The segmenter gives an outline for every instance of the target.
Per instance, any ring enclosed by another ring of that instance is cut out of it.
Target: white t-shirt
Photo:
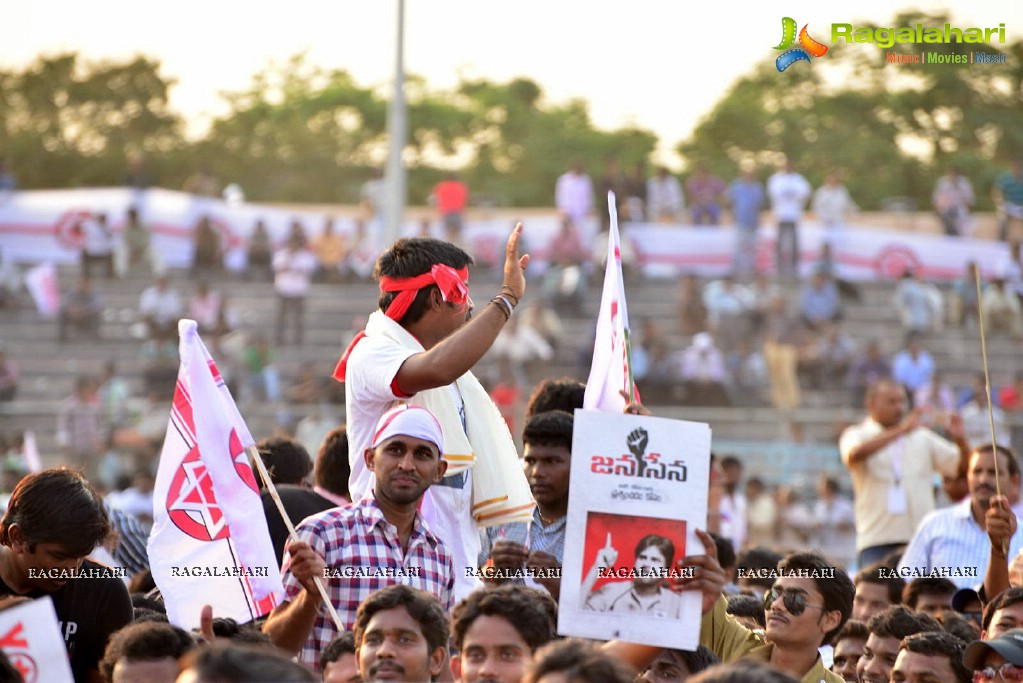
[[[304,249],[295,250],[283,249],[274,254],[272,264],[275,275],[275,288],[278,294],[288,297],[301,297],[307,294],[311,284],[311,277],[317,267],[316,257],[311,251]]]
[[[808,181],[798,173],[779,172],[769,178],[767,188],[773,211],[778,221],[799,221],[807,200],[810,196],[812,189]]]

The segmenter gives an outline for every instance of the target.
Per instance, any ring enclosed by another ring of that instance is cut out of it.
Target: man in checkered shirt
[[[403,404],[385,413],[377,425],[372,446],[363,453],[368,469],[376,475],[373,495],[353,505],[329,510],[306,518],[296,529],[300,540],[289,543],[284,566],[285,601],[272,612],[264,627],[276,646],[299,656],[300,661],[310,667],[318,666],[320,651],[339,633],[321,602],[315,579],[323,581],[346,629],[352,630],[359,605],[374,591],[399,582],[434,594],[447,611],[453,606],[455,575],[450,552],[416,511],[426,489],[442,478],[448,464],[442,459],[443,441],[441,425],[426,408]]]

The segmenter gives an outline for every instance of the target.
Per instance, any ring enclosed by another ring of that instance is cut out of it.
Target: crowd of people
[[[669,581],[642,579],[586,591],[587,610],[655,615],[677,614],[679,591],[701,593],[700,646],[693,652],[636,643],[559,638],[557,625],[567,525],[574,413],[586,389],[577,379],[544,379],[529,396],[521,428],[471,371],[491,351],[504,365],[499,383],[518,397],[532,369],[563,341],[547,300],[526,305],[528,257],[520,253],[521,226],[508,239],[500,287],[488,302],[473,303],[467,281],[472,257],[457,245],[466,193],[450,184],[436,193],[449,242],[423,237],[399,239],[375,261],[381,299],[341,358],[329,386],[311,367],[282,387],[270,338],[256,334],[233,344],[238,321],[213,283],[221,263],[215,225],[196,230],[195,292],[187,301],[168,272],[157,274],[139,298],[138,330],[153,358],[150,396],[139,402],[112,362],[101,377],[80,376],[61,411],[56,433],[67,460],[86,474],[60,467],[27,474],[29,444],[12,444],[2,480],[9,497],[0,527],[0,590],[8,607],[46,594],[53,598],[76,681],[485,681],[545,683],[641,681],[984,681],[1023,680],[1023,533],[1018,527],[1020,473],[1005,412],[1020,410],[1021,378],[989,395],[982,381],[961,390],[946,385],[923,345],[938,324],[969,325],[970,310],[998,319],[994,293],[969,300],[967,287],[959,289],[961,319],[945,316],[930,287],[909,272],[894,295],[906,332],[905,348],[889,359],[876,344],[860,353],[843,329],[843,305],[858,293],[837,279],[825,253],[792,306],[777,284],[760,274],[709,281],[685,278],[678,303],[678,335],[692,342],[675,353],[656,321],[645,321],[633,352],[644,401],[742,405],[763,388],[780,411],[798,408],[801,388],[842,388],[867,412],[838,439],[852,497],[835,477],[822,477],[811,501],[800,491],[744,475],[742,459],[725,455],[713,459],[706,528],[697,532],[704,548],[678,553],[667,538],[648,536],[635,548],[635,567],[693,569]],[[332,386],[343,387],[346,427],[318,415],[301,435],[263,439],[258,446],[298,537],[291,538],[268,490],[262,493],[268,529],[284,578],[284,600],[264,618],[242,625],[203,610],[192,633],[171,624],[148,563],[146,537],[156,515],[152,463],[167,428],[167,381],[174,383],[176,320],[192,316],[214,348],[233,361],[241,402],[325,400]],[[342,282],[345,250],[329,225],[311,241],[297,224],[281,248],[250,253],[250,266],[264,265],[278,297],[275,346],[304,343],[304,300],[314,280]],[[97,235],[59,319],[59,336],[101,337],[103,305],[91,288],[93,277],[118,271]],[[701,168],[682,189],[663,179],[624,197],[623,211],[653,211],[651,197],[664,196],[681,211],[688,196],[694,222],[716,223],[729,187]],[[770,180],[764,197],[781,197],[779,273],[799,250],[797,226],[811,187],[788,167]],[[579,219],[585,187],[580,167],[557,189],[567,226]],[[845,202],[836,176],[815,195],[815,211],[823,216]],[[18,370],[0,352],[0,390],[16,396]],[[111,449],[136,455],[130,479],[104,457]],[[1002,413],[997,447],[982,427],[990,407]],[[40,568],[84,573],[75,578],[39,578]],[[992,333],[1017,334],[1011,310]],[[319,581],[343,624],[339,630],[324,606]],[[85,571],[122,568],[121,575],[96,579]],[[631,402],[626,411],[649,415],[648,408]]]

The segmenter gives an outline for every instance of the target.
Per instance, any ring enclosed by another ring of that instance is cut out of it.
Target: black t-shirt
[[[50,593],[34,590],[24,596],[34,599],[48,595],[52,598],[62,634],[69,656],[70,664],[76,683],[86,683],[89,679],[89,672],[97,668],[111,634],[133,621],[133,609],[127,588],[122,580],[116,577],[88,578],[71,578],[56,592]],[[80,572],[102,571],[106,566],[87,559],[83,563]],[[19,595],[0,579],[0,596]]]
[[[277,485],[277,491],[292,524],[297,527],[300,522],[309,516],[338,506],[309,488],[295,485]],[[261,497],[269,534],[271,538],[278,564],[282,563],[284,548],[288,539],[288,530],[269,492],[263,489]]]

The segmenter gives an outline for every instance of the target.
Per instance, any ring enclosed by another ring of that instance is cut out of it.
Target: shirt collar
[[[538,506],[534,506],[533,511],[533,518],[535,523],[545,532],[553,532],[565,527],[567,520],[567,515],[563,516],[557,520],[550,524],[545,524],[540,515]]]

